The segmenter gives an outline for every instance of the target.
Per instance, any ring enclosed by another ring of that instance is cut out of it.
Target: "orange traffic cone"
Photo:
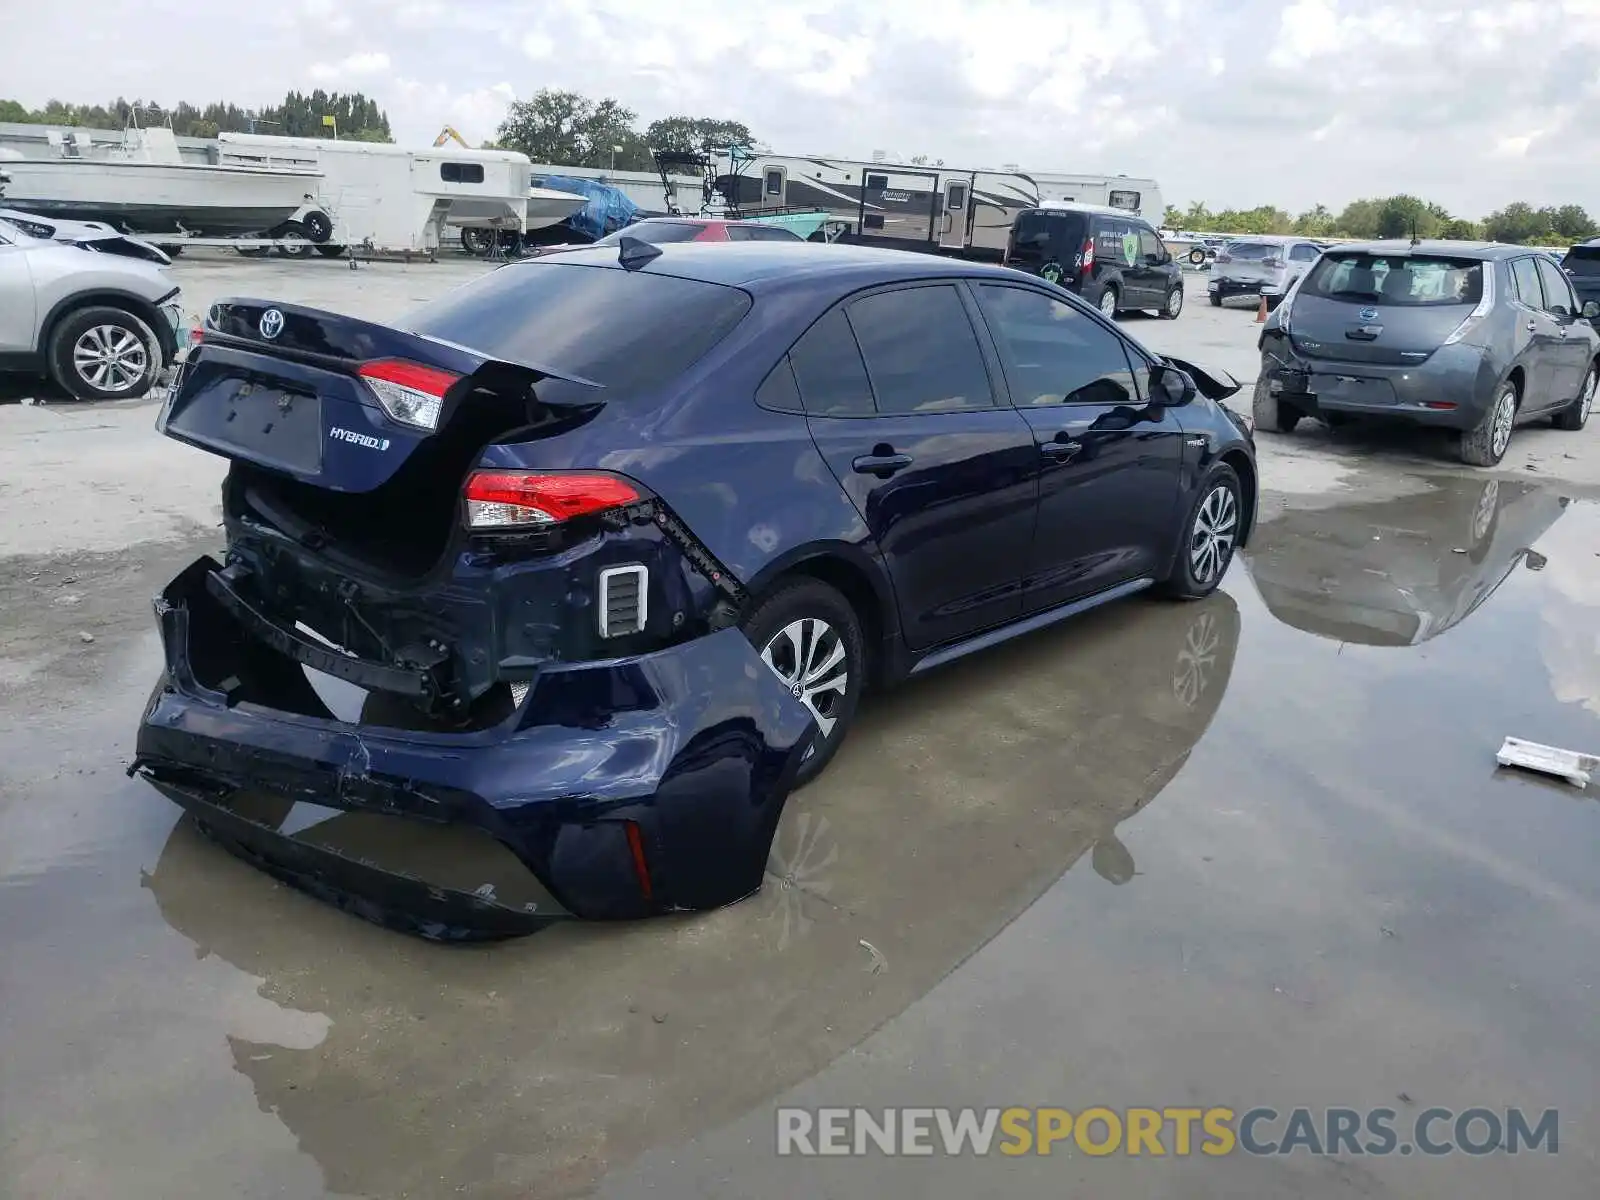
[[[1260,301],[1255,321],[1255,323],[1264,323],[1268,315],[1268,304],[1265,295],[1261,295]]]

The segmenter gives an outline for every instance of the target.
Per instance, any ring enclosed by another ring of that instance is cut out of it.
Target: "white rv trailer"
[[[1028,174],[896,163],[774,155],[739,148],[719,155],[716,188],[729,206],[746,215],[779,208],[821,208],[849,226],[843,240],[901,248],[999,259],[1005,250],[1015,213],[1039,205],[1038,189]]]
[[[386,252],[432,252],[439,248],[448,226],[513,230],[520,235],[529,226],[529,161],[522,153],[441,147],[415,151],[390,144],[222,132],[217,136],[220,163],[311,167],[322,174],[320,199],[335,223],[329,246],[359,245]],[[573,197],[572,209],[581,206],[583,198]]]
[[[1050,171],[1029,170],[1027,174],[1037,184],[1041,203],[1078,203],[1102,206],[1136,213],[1157,229],[1165,222],[1165,208],[1158,184],[1154,179],[1129,177],[1124,175],[1108,176],[1069,174]]]

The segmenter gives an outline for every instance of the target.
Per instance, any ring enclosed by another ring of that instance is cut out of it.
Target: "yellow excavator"
[[[433,144],[434,148],[442,146],[448,141],[453,140],[464,148],[471,148],[459,132],[449,125],[444,125]]]

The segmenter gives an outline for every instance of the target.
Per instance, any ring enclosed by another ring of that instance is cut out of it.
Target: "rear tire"
[[[1119,310],[1120,297],[1115,285],[1107,285],[1102,293],[1097,305],[1099,312],[1109,320],[1114,320]]]
[[[52,333],[48,347],[49,372],[56,383],[77,400],[88,401],[136,398],[147,394],[159,379],[164,366],[160,345],[149,325],[127,310],[105,306],[93,306],[74,311],[61,320]]]
[[[1483,467],[1493,467],[1502,460],[1509,444],[1519,402],[1518,390],[1513,382],[1507,380],[1497,390],[1493,399],[1479,422],[1473,429],[1461,432],[1460,457],[1465,464]]]
[[[1555,428],[1566,431],[1578,431],[1583,429],[1591,412],[1597,389],[1600,389],[1600,364],[1592,364],[1586,376],[1578,397],[1552,419]]]
[[[1214,592],[1220,584],[1231,562],[1245,519],[1241,503],[1242,489],[1237,473],[1224,462],[1214,467],[1198,490],[1195,502],[1187,516],[1173,565],[1167,577],[1158,584],[1158,592],[1170,598],[1188,600],[1200,599]]]
[[[1270,391],[1268,380],[1264,377],[1257,380],[1252,399],[1252,414],[1258,429],[1267,429],[1286,434],[1293,434],[1303,414],[1298,410],[1283,403],[1276,394]]]
[[[810,709],[819,729],[795,780],[796,789],[814,780],[832,759],[852,725],[867,672],[867,658],[861,622],[853,607],[836,589],[819,580],[801,577],[781,583],[753,607],[740,624],[756,651],[793,694]]]
[[[1184,302],[1184,290],[1182,286],[1177,286],[1170,289],[1167,295],[1165,303],[1160,311],[1159,315],[1162,319],[1175,320],[1181,313]]]

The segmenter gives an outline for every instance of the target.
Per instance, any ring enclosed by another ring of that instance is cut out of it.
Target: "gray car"
[[[164,271],[170,259],[154,247],[103,226],[69,222],[44,222],[28,215],[0,212],[0,370],[50,376],[63,390],[80,400],[125,399],[145,395],[175,358],[183,318],[178,289]]]
[[[1600,376],[1600,337],[1587,319],[1600,314],[1600,305],[1580,304],[1565,273],[1546,255],[1528,248],[1489,243],[1389,241],[1344,245],[1326,250],[1265,323],[1259,342],[1262,358],[1253,409],[1258,428],[1291,433],[1302,416],[1321,417],[1330,424],[1357,417],[1392,419],[1459,430],[1461,459],[1471,465],[1494,466],[1504,456],[1515,425],[1548,418],[1560,429],[1581,430],[1590,414]]]

